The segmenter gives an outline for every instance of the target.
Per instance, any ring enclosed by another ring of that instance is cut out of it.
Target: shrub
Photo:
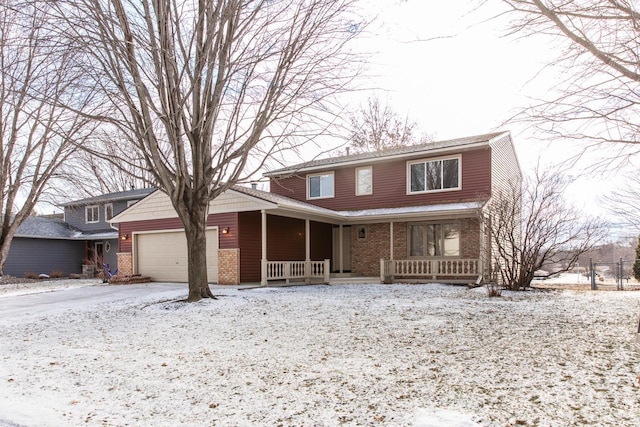
[[[491,281],[485,285],[487,290],[487,292],[489,297],[500,297],[501,295],[501,290],[499,286],[496,282]]]
[[[64,271],[62,270],[52,270],[49,275],[51,279],[58,279],[64,277]]]
[[[33,272],[25,272],[24,275],[25,278],[30,279],[39,279],[39,275],[37,273]]]

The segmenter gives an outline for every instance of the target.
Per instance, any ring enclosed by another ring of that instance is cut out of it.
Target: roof
[[[276,194],[255,189],[238,186],[234,186],[231,190],[272,203],[279,209],[290,212],[295,211],[309,215],[313,215],[346,223],[399,218],[405,218],[427,214],[440,215],[455,215],[459,214],[466,215],[473,213],[484,203],[480,202],[469,202],[447,203],[413,206],[377,208],[358,210],[336,211]]]
[[[266,176],[274,176],[287,174],[302,170],[306,170],[335,165],[355,163],[374,160],[381,160],[387,158],[404,157],[413,156],[417,154],[449,150],[452,149],[462,149],[488,145],[496,138],[501,136],[508,135],[508,132],[504,131],[461,138],[393,148],[384,150],[325,158],[302,163],[271,171],[264,174]]]
[[[60,239],[76,239],[81,234],[80,230],[76,229],[60,219],[35,216],[28,216],[25,220],[18,228],[15,237],[41,238]]]
[[[59,218],[54,218],[42,216],[28,216],[25,220],[18,228],[15,237],[66,240],[106,240],[119,238],[117,230],[103,230],[92,232],[82,231],[70,225]]]
[[[118,192],[110,193],[88,198],[76,200],[74,201],[62,204],[61,206],[66,207],[80,205],[88,205],[98,203],[110,202],[127,200],[131,200],[143,198],[154,192],[156,188],[145,188],[143,189],[136,189]]]

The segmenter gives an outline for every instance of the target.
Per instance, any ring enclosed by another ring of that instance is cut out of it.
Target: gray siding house
[[[74,201],[62,205],[64,212],[63,218],[49,217],[29,217],[19,228],[12,242],[5,268],[5,274],[21,277],[26,273],[49,274],[54,271],[61,271],[66,275],[73,273],[82,273],[82,265],[92,265],[97,270],[101,269],[103,264],[108,264],[113,272],[117,267],[118,231],[110,226],[109,221],[116,215],[153,192],[154,188],[145,188],[107,194]]]

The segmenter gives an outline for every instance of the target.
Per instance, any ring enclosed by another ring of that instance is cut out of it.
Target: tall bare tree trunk
[[[357,74],[353,54],[344,47],[361,31],[354,0],[306,0],[301,2],[252,0],[75,0],[56,4],[60,21],[68,23],[68,38],[92,59],[88,79],[95,78],[95,85],[103,89],[103,113],[93,116],[103,121],[106,131],[114,128],[137,148],[136,158],[142,158],[155,183],[169,196],[185,230],[188,247],[189,302],[212,296],[207,281],[206,250],[206,218],[209,203],[235,184],[248,181],[269,162],[295,150],[334,125],[337,97]],[[130,153],[125,152],[122,160],[126,163]]]
[[[209,282],[207,270],[206,218],[208,210],[208,203],[205,199],[205,203],[199,202],[192,205],[188,213],[190,219],[185,224],[185,232],[187,241],[188,253],[188,271],[189,285],[188,302],[194,302],[204,298],[215,298],[209,287]]]

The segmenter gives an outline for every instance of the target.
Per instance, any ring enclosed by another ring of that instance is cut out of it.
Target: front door
[[[333,239],[332,268],[334,272],[351,272],[351,226],[343,226],[342,228],[338,227],[333,227]],[[342,265],[340,262],[340,230],[342,230]]]
[[[101,271],[103,267],[104,253],[104,246],[103,242],[96,242],[95,245],[95,252],[96,271]]]

